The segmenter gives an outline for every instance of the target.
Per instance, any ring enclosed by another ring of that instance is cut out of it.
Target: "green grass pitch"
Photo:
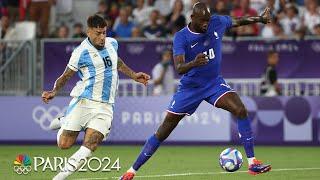
[[[218,163],[218,159],[220,152],[227,147],[225,146],[162,146],[157,152],[139,171],[136,179],[187,180],[230,180],[246,180],[255,179],[268,180],[272,179],[303,180],[320,180],[320,147],[273,147],[257,146],[255,151],[258,158],[267,163],[271,163],[273,169],[270,173],[254,176],[252,176],[246,173],[247,167],[246,159],[244,159],[244,165],[240,170],[235,173],[225,173],[220,167]],[[54,146],[6,146],[2,145],[0,148],[0,178],[3,180],[22,180],[51,179],[57,173],[48,171],[44,172],[36,172],[32,171],[27,175],[17,175],[13,170],[13,161],[18,154],[27,154],[33,162],[33,156],[52,157],[57,156],[68,157],[76,151],[80,146],[76,146],[68,150],[61,150]],[[121,169],[118,173],[115,169],[110,172],[76,172],[68,179],[115,179],[128,169],[133,162],[140,151],[141,146],[101,146],[93,155],[97,157],[110,157],[111,161],[119,157]],[[237,148],[244,154],[242,147],[235,147]]]

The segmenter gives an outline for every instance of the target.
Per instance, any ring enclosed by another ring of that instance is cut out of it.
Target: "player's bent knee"
[[[247,118],[248,114],[247,110],[244,106],[240,106],[242,107],[239,107],[236,111],[234,115],[238,118],[240,119],[244,119]]]
[[[72,147],[73,143],[71,143],[63,141],[60,140],[58,144],[58,147],[61,149],[68,149]]]

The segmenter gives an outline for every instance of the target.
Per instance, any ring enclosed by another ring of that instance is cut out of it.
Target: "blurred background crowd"
[[[11,32],[10,36],[10,30],[14,29],[15,23],[27,21],[36,23],[37,32],[35,37],[46,38],[80,38],[86,36],[85,29],[85,20],[84,13],[91,14],[96,12],[100,13],[108,22],[108,30],[107,35],[112,37],[127,38],[135,38],[144,37],[149,39],[162,38],[170,38],[178,31],[190,22],[190,18],[192,7],[198,0],[103,0],[99,1],[95,0],[55,0],[0,0],[0,12],[1,22],[0,33],[1,39],[9,39],[15,36]],[[302,39],[305,35],[316,36],[320,36],[320,15],[319,0],[201,0],[209,6],[212,14],[229,15],[236,17],[245,16],[255,16],[260,14],[267,5],[272,9],[273,22],[265,26],[257,24],[245,26],[231,30],[225,34],[232,37],[243,36],[259,36],[265,38],[277,38],[281,39],[292,38]],[[85,7],[78,8],[78,14],[73,12],[77,10],[78,3]]]

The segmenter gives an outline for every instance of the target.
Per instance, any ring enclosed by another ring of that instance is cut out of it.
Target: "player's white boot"
[[[52,130],[56,130],[61,128],[62,120],[63,122],[64,117],[62,116],[63,117],[58,117],[54,119],[50,122],[49,128]]]

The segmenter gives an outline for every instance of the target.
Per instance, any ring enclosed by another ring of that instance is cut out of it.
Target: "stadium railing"
[[[39,95],[43,88],[43,65],[44,61],[43,52],[43,40],[41,40],[41,44],[37,50],[36,41],[1,41],[0,43],[0,62],[0,95]],[[311,78],[305,79],[293,79],[279,79],[279,82],[282,88],[282,93],[287,96],[292,95],[297,96],[306,95],[320,95],[320,79]],[[227,79],[227,81],[240,95],[247,96],[260,96],[260,86],[261,78],[255,78],[253,79]],[[120,79],[118,95],[121,96],[148,96],[152,95],[153,87],[152,82],[147,88],[130,80],[124,79]],[[81,39],[66,40],[56,39],[46,39],[45,42],[68,42],[81,41]],[[236,40],[261,40],[258,38],[240,38]],[[136,40],[133,39],[129,41],[150,41],[148,40],[140,38]],[[224,38],[228,41],[232,41],[232,38]],[[176,79],[174,83],[177,86],[179,82]],[[318,38],[308,37],[305,39],[316,39]],[[63,92],[62,95],[67,95],[69,92]],[[40,55],[41,50],[41,59],[36,55]],[[162,41],[169,41],[171,40],[166,40],[162,39]]]
[[[18,41],[0,40],[0,95],[30,95],[34,94],[35,89],[34,85],[36,76],[35,74],[36,70],[36,59],[35,54],[36,48],[35,41]]]

